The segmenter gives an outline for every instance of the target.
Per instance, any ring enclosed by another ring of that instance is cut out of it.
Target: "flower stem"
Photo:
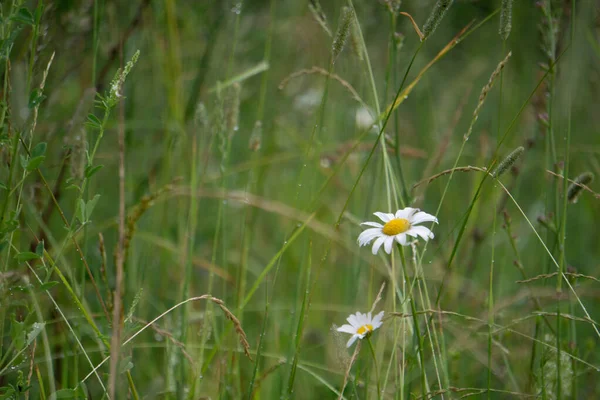
[[[421,364],[421,381],[423,394],[425,395],[428,390],[427,380],[425,370],[425,357],[423,349],[423,340],[420,331],[415,303],[415,299],[412,294],[413,283],[410,285],[406,295],[411,308],[414,330],[418,345],[418,351]],[[398,244],[398,248],[401,256],[401,262],[404,274],[403,279],[408,281],[407,264],[402,246]],[[415,280],[417,279],[415,274]]]
[[[377,364],[376,355],[371,341],[369,336],[366,337],[372,357],[374,362],[374,366],[376,378],[377,394],[377,398],[381,400],[381,396],[380,383],[379,374]]]

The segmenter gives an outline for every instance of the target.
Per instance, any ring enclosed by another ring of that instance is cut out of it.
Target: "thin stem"
[[[494,324],[494,305],[493,286],[495,257],[495,237],[496,233],[497,205],[494,194],[495,188],[492,191],[492,200],[494,204],[492,229],[491,246],[491,257],[489,277],[488,310],[488,360],[487,383],[487,396],[489,400],[491,397],[492,361],[492,349],[493,341],[492,328]]]
[[[366,335],[368,336],[366,337],[373,360],[376,378],[377,396],[378,399],[381,399],[381,395],[382,395],[380,387],[380,382],[378,366],[375,352],[374,348],[370,339],[370,335]]]
[[[119,157],[118,169],[119,191],[118,241],[115,257],[116,279],[113,301],[114,302],[112,320],[111,356],[109,382],[109,393],[110,397],[115,397],[115,393],[117,382],[117,370],[119,358],[122,324],[121,315],[123,290],[124,284],[124,261],[125,221],[125,126],[124,103],[120,102],[119,111],[118,143]],[[130,386],[134,382],[130,379]],[[134,391],[134,397],[137,397]]]
[[[406,292],[407,300],[410,304],[414,328],[417,341],[417,346],[420,360],[421,372],[421,378],[422,392],[424,395],[428,392],[428,388],[425,370],[425,359],[423,347],[423,342],[417,317],[417,312],[415,304],[415,300],[412,295],[412,290],[413,286],[411,285],[410,289]],[[404,277],[403,281],[407,279],[409,275],[408,274],[406,263],[402,246],[399,243],[398,246],[401,256],[401,262],[403,270]]]

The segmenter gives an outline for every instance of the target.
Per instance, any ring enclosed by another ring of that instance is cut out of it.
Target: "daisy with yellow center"
[[[435,237],[432,232],[428,227],[417,225],[426,222],[433,222],[438,223],[437,218],[416,208],[408,207],[398,211],[394,214],[390,213],[375,212],[374,214],[384,222],[383,225],[376,222],[365,222],[360,225],[373,227],[362,232],[358,238],[358,242],[361,247],[366,245],[375,239],[372,248],[372,253],[376,254],[383,244],[386,253],[391,254],[394,241],[406,247],[409,243],[408,235],[415,238],[420,237],[426,241]]]
[[[352,336],[347,343],[347,347],[352,346],[357,339],[362,339],[371,334],[375,330],[379,328],[382,324],[382,319],[385,312],[382,311],[373,317],[370,312],[363,314],[359,312],[352,314],[346,319],[349,324],[345,324],[337,329],[338,332],[348,333],[352,335]]]

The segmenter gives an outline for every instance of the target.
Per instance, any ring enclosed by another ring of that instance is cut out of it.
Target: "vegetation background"
[[[600,250],[594,222],[600,220],[600,197],[592,176],[600,174],[600,37],[597,1],[513,1],[241,0],[30,1],[6,0],[0,3],[0,330],[0,398],[137,398],[156,399],[497,398],[588,399],[600,397],[598,313]],[[374,211],[392,212],[409,205],[438,216],[434,240],[376,255],[356,244],[361,222],[372,220]],[[356,347],[345,349],[346,337],[334,331],[352,313],[369,311],[384,283],[375,311],[385,310],[384,325]]]

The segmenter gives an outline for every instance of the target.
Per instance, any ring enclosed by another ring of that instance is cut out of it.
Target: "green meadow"
[[[286,0],[3,0],[0,9],[0,399],[584,399],[600,398],[600,235],[593,230],[600,219],[600,134],[600,8],[596,2],[569,0],[514,1]]]

